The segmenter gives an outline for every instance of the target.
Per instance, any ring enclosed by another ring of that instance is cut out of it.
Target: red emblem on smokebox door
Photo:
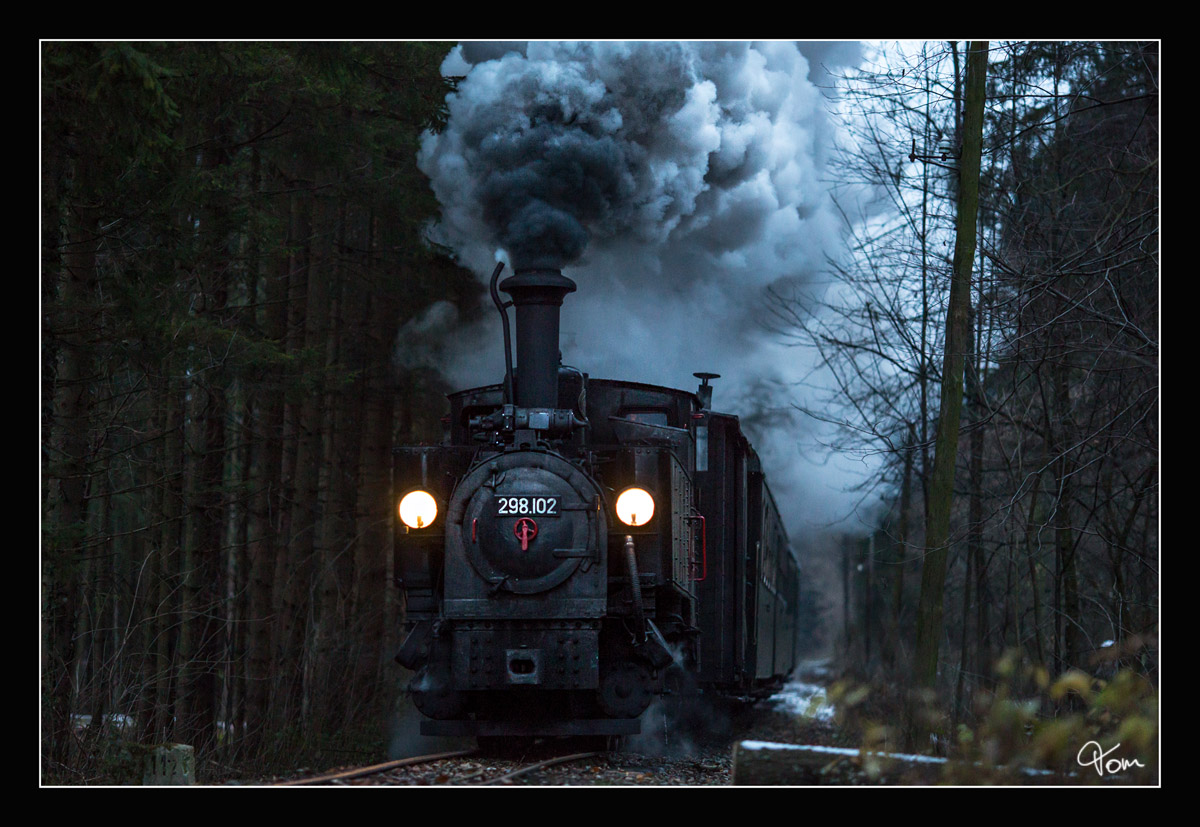
[[[522,551],[527,551],[529,542],[537,536],[538,528],[535,521],[527,517],[522,517],[517,520],[514,526],[514,535],[521,541]]]

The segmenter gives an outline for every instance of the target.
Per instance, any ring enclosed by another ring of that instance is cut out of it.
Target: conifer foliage
[[[443,124],[449,82],[438,70],[449,43],[190,43],[46,42],[41,48],[42,270],[42,732],[44,780],[72,783],[97,778],[96,745],[105,728],[121,725],[128,740],[193,743],[202,759],[272,756],[294,737],[313,746],[360,724],[380,731],[395,597],[390,589],[390,462],[395,420],[403,420],[411,438],[436,437],[437,378],[405,368],[391,353],[397,327],[436,300],[475,307],[472,277],[432,249],[422,235],[437,205],[414,161],[421,134]]]

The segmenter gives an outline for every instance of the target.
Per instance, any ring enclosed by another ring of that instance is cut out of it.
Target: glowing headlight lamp
[[[415,490],[405,495],[399,503],[399,516],[403,523],[410,528],[418,529],[427,527],[433,522],[437,515],[437,505],[435,500],[428,492],[421,490]]]
[[[652,517],[654,513],[654,501],[652,496],[644,489],[633,487],[622,492],[616,500],[616,512],[619,519],[627,525],[632,526],[640,526],[646,524]]]

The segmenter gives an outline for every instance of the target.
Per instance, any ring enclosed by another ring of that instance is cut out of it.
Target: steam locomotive
[[[407,634],[395,660],[415,673],[408,689],[426,735],[473,735],[479,738],[556,735],[622,736],[641,732],[641,717],[654,698],[689,687],[699,692],[753,697],[774,691],[791,671],[796,658],[799,567],[758,459],[734,416],[711,410],[714,374],[696,373],[701,383],[696,393],[629,381],[600,380],[560,363],[559,308],[576,284],[556,269],[520,269],[497,285],[501,264],[492,275],[490,291],[503,323],[506,369],[503,383],[453,392],[442,445],[395,448],[394,473],[398,510],[394,547],[396,583],[404,592]],[[513,366],[508,307],[516,307],[516,370]]]

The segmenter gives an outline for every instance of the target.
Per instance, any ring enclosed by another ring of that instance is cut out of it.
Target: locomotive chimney
[[[556,269],[520,269],[499,284],[499,289],[509,294],[516,309],[516,337],[517,371],[516,403],[518,407],[537,408],[556,408],[558,401],[558,382],[560,309],[565,295],[576,290],[576,284]]]
[[[709,380],[720,378],[719,374],[704,372],[697,372],[692,374],[703,381],[696,392],[700,400],[702,409],[711,409],[711,405],[713,392],[713,387],[709,384]]]

